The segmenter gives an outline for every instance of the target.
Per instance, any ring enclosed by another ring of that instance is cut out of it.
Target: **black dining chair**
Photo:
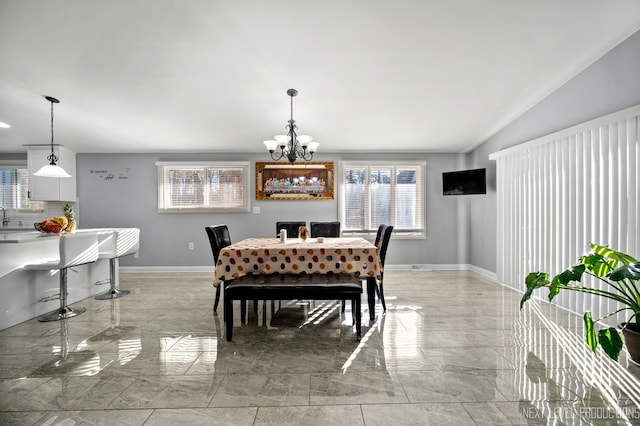
[[[383,282],[384,268],[387,250],[392,231],[394,226],[382,224],[379,225],[375,241],[374,243],[378,249],[380,261],[383,268],[383,271],[381,272],[379,284],[376,288],[376,292],[381,302],[383,307],[383,311],[387,312],[386,311],[386,305],[384,297]]]
[[[217,263],[219,254],[222,249],[232,244],[228,228],[224,223],[219,225],[211,226],[206,226],[205,229],[208,236],[214,260],[214,267]],[[213,310],[216,313],[219,302],[222,283],[216,287],[216,292]]]
[[[280,230],[285,229],[287,233],[288,238],[298,238],[298,231],[301,226],[306,226],[306,221],[277,221],[276,224],[276,235],[279,235]]]
[[[209,240],[214,260],[214,266],[217,265],[218,256],[223,248],[232,244],[227,226],[223,224],[219,225],[205,227]],[[227,284],[227,282],[219,284],[216,288],[216,292],[213,311],[217,313],[217,308],[219,303],[221,288]],[[241,303],[241,320],[244,322],[246,315],[246,301],[242,300]],[[254,300],[254,312],[257,312],[257,300]]]
[[[320,237],[340,237],[340,222],[310,222],[310,234],[311,238]]]
[[[376,294],[381,302],[384,312],[386,312],[386,303],[384,297],[383,283],[384,267],[386,256],[388,246],[391,234],[393,230],[393,226],[389,225],[381,224],[378,228],[374,244],[378,249],[380,261],[383,271],[381,271],[379,283],[376,287]],[[342,310],[344,313],[345,306],[343,300],[342,305]]]

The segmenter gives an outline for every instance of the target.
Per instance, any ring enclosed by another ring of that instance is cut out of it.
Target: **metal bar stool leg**
[[[70,318],[81,314],[85,312],[86,308],[79,307],[74,309],[67,306],[67,268],[63,268],[59,270],[60,278],[60,307],[59,309],[39,317],[37,321],[43,322],[56,321]]]
[[[119,290],[117,286],[119,282],[119,258],[110,258],[110,289],[106,292],[95,296],[95,299],[100,300],[106,300],[118,298],[129,294],[131,292],[128,290]]]

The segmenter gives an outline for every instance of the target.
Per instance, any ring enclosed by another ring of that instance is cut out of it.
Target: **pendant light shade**
[[[46,177],[55,177],[59,178],[64,177],[66,178],[71,177],[63,168],[57,165],[58,158],[54,152],[54,142],[53,119],[53,103],[59,103],[58,99],[48,96],[44,97],[50,102],[51,106],[51,154],[47,158],[50,163],[44,166],[34,173],[35,176]]]
[[[42,167],[36,172],[34,174],[35,176],[48,177],[71,177],[63,168],[55,164],[49,164]]]

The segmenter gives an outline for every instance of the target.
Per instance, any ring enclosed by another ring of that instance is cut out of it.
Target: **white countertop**
[[[21,243],[37,241],[44,239],[55,238],[59,238],[61,234],[51,233],[43,233],[35,230],[33,231],[22,231],[8,232],[0,233],[0,244],[5,243]]]
[[[21,226],[9,225],[7,226],[1,226],[0,228],[0,232],[22,232],[31,231],[35,229],[33,226]]]
[[[29,230],[27,229],[22,231],[18,230],[0,232],[0,243],[20,243],[36,241],[51,238],[57,238],[66,234],[62,233],[46,233],[34,230]],[[76,232],[91,232],[102,233],[106,231],[117,231],[122,228],[88,228],[86,229],[76,229]]]

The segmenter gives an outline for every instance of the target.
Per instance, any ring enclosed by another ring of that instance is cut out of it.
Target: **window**
[[[22,165],[11,164],[5,165],[0,163],[0,205],[8,210],[33,211],[42,211],[45,204],[41,201],[30,201],[28,197],[29,192],[28,187],[28,170],[26,164]]]
[[[178,211],[182,212],[217,211],[249,211],[249,162],[158,162],[158,212]]]
[[[383,223],[393,225],[395,235],[425,237],[424,199],[425,195],[425,162],[391,163],[370,163],[350,162],[342,164],[341,175],[341,193],[339,197],[341,221],[343,225],[344,234],[375,235],[379,225]]]

